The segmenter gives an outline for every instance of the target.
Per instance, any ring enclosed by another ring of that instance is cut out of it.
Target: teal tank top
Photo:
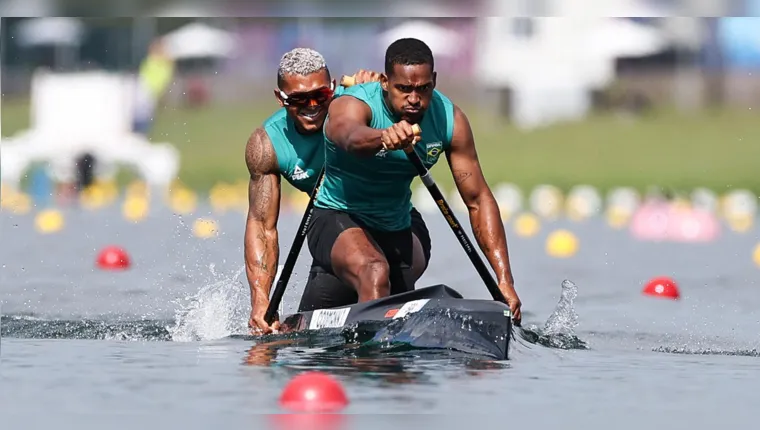
[[[277,158],[280,174],[294,187],[302,192],[311,193],[324,163],[324,134],[321,132],[305,135],[298,132],[294,123],[288,114],[285,108],[280,108],[264,122],[263,126],[273,146]],[[336,97],[344,92],[344,87],[338,86],[335,92]]]
[[[315,201],[316,207],[345,211],[355,216],[369,227],[382,231],[397,231],[411,227],[411,183],[417,175],[416,170],[403,151],[379,151],[375,156],[369,157],[356,156],[341,149],[325,137],[325,176]],[[453,135],[454,119],[454,105],[445,95],[435,90],[429,107],[420,124],[422,130],[421,139],[415,146],[415,151],[428,169],[435,165],[443,152],[449,149]],[[380,83],[372,82],[347,88],[342,96],[352,96],[366,103],[372,110],[371,128],[381,129],[389,127],[397,121],[385,103]]]

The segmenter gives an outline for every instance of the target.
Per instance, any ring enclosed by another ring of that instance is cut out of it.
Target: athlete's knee
[[[357,289],[361,299],[371,299],[388,296],[390,293],[390,268],[388,263],[384,258],[370,257],[363,260],[359,265],[356,272],[359,282]]]
[[[384,285],[388,283],[390,268],[388,263],[385,259],[379,258],[370,258],[361,264],[359,272],[360,278],[366,283],[372,285]]]

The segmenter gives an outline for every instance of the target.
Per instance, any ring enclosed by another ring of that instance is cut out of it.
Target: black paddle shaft
[[[506,304],[506,300],[493,277],[474,247],[434,180],[415,151],[411,150],[406,152],[407,157],[416,169],[422,182],[428,190],[435,201],[444,217],[457,238],[494,299]]]
[[[291,275],[300,253],[302,246],[307,235],[309,224],[313,215],[314,201],[322,181],[324,174],[324,167],[320,173],[310,197],[307,207],[301,221],[292,245],[290,249],[276,286],[270,300],[270,302],[264,317],[267,324],[272,324],[276,313],[285,291]]]

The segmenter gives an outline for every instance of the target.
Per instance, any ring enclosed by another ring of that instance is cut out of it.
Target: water
[[[717,243],[696,246],[637,242],[599,221],[546,223],[537,237],[520,238],[507,226],[516,285],[524,305],[523,329],[517,329],[508,361],[452,352],[344,347],[334,338],[258,343],[244,337],[249,298],[242,266],[243,214],[216,215],[222,234],[214,240],[200,240],[191,235],[192,216],[179,218],[159,211],[140,224],[125,223],[115,209],[97,212],[66,211],[66,228],[53,236],[35,233],[31,216],[2,215],[2,238],[0,275],[3,337],[0,346],[0,412],[8,428],[64,427],[93,428],[105,424],[102,416],[117,414],[124,419],[108,420],[109,429],[160,422],[153,416],[173,416],[167,425],[200,428],[229,424],[269,428],[375,428],[425,426],[460,428],[473,422],[441,414],[476,413],[495,426],[591,425],[595,428],[638,428],[642,425],[701,428],[757,424],[754,410],[760,399],[760,270],[751,263],[751,250],[760,239],[759,230],[741,234],[726,232]],[[254,414],[280,413],[276,398],[289,378],[309,368],[331,372],[343,381],[351,401],[346,414],[396,414],[381,418],[376,415],[326,417],[305,424],[286,414],[277,420]],[[420,285],[447,283],[468,298],[490,297],[439,214],[424,215],[434,236],[432,262]],[[551,229],[570,228],[580,238],[579,254],[568,260],[552,259],[544,255],[544,241]],[[130,250],[135,265],[126,272],[103,272],[94,268],[96,250],[114,242]],[[645,280],[658,275],[673,276],[681,285],[682,301],[656,300],[639,294]],[[284,314],[295,311],[310,259],[305,249],[284,299]],[[300,215],[283,213],[281,257],[283,262]],[[94,413],[93,421],[56,418],[63,414]]]

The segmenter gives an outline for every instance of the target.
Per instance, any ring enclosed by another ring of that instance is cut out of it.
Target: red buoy
[[[128,269],[131,265],[130,258],[125,250],[116,246],[109,246],[103,249],[102,249],[97,258],[97,266],[102,269],[107,270],[123,270]]]
[[[349,403],[341,383],[331,376],[321,372],[312,371],[303,373],[291,379],[281,394],[279,402],[283,408],[299,412],[333,412],[343,408]]]
[[[680,293],[677,285],[675,281],[668,277],[655,277],[646,284],[642,292],[645,295],[676,300],[680,298]]]

